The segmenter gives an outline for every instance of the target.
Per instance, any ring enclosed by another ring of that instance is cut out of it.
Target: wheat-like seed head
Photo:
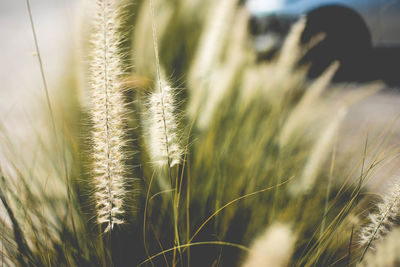
[[[276,223],[269,227],[263,234],[256,238],[252,245],[251,245],[249,254],[242,267],[257,267],[261,266],[278,267],[282,267],[287,266],[291,257],[293,252],[296,239],[296,234],[294,234],[289,225]]]
[[[123,198],[125,194],[124,183],[124,175],[125,169],[124,162],[125,158],[124,149],[125,144],[124,139],[124,118],[125,110],[123,98],[121,76],[123,72],[122,68],[121,57],[118,47],[121,39],[117,30],[119,25],[116,1],[110,0],[97,0],[96,6],[94,26],[94,32],[92,36],[92,53],[90,71],[91,103],[91,116],[93,127],[91,138],[92,139],[93,159],[93,170],[95,186],[96,191],[95,195],[97,210],[97,220],[99,224],[107,223],[106,232],[112,230],[115,224],[119,224],[123,223],[122,216],[124,212],[122,208],[123,204]]]
[[[211,75],[216,69],[223,53],[224,45],[226,45],[227,37],[229,26],[233,21],[238,0],[221,0],[219,1],[214,1],[208,14],[205,25],[200,38],[198,47],[188,74],[188,85],[190,96],[187,113],[190,117],[194,118],[200,112],[201,106],[207,99],[208,94],[210,94],[210,87],[213,83],[210,79]]]
[[[347,113],[347,108],[345,107],[340,108],[326,128],[322,133],[314,145],[304,167],[301,175],[298,180],[293,183],[290,188],[290,192],[295,195],[300,194],[304,194],[309,193],[314,186],[318,176],[323,164],[327,158],[331,150],[335,135],[336,135],[343,120]]]
[[[323,93],[328,89],[329,85],[339,66],[339,62],[334,62],[326,71],[313,82],[304,94],[297,105],[294,107],[283,126],[280,136],[280,146],[283,147],[289,143],[295,133],[296,134],[305,125],[307,125],[307,120],[311,119],[309,115],[310,112],[316,112],[312,109],[315,109],[315,104],[319,102]]]
[[[394,267],[399,265],[400,259],[400,255],[397,253],[400,249],[400,229],[396,228],[388,234],[386,238],[378,242],[376,247],[376,251],[371,251],[366,254],[365,260],[361,262],[360,266],[365,267]]]
[[[383,201],[377,205],[378,211],[369,215],[370,222],[360,230],[360,244],[368,247],[373,246],[374,241],[383,237],[393,228],[400,215],[400,185],[396,184],[392,190],[389,194],[383,197]]]
[[[162,89],[158,92],[152,93],[149,99],[147,116],[148,120],[148,127],[149,151],[152,163],[160,167],[168,165],[171,167],[180,163],[182,159],[183,150],[181,144],[181,140],[179,132],[178,122],[176,112],[176,107],[173,89],[164,81],[161,81]]]
[[[247,27],[248,17],[247,10],[241,9],[235,14],[234,24],[232,25],[231,36],[228,40],[232,43],[227,52],[226,59],[213,68],[214,70],[207,75],[209,82],[207,89],[207,93],[204,99],[204,103],[199,111],[197,125],[199,129],[204,129],[209,126],[215,113],[222,101],[227,97],[229,90],[234,84],[243,69],[243,66],[246,59],[245,46],[245,41],[247,37]],[[193,104],[200,99],[191,100],[191,104]]]
[[[297,22],[293,24],[288,35],[283,43],[281,51],[277,60],[277,69],[279,72],[278,74],[284,78],[295,68],[296,64],[299,59],[301,55],[301,48],[300,41],[303,30],[304,31],[306,23],[306,17],[302,16]]]

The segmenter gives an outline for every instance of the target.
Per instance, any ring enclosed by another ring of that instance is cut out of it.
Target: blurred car
[[[247,0],[246,5],[250,14],[249,32],[254,36],[255,50],[259,53],[265,53],[273,50],[280,46],[292,23],[296,21],[303,15],[307,15],[307,24],[302,36],[302,42],[307,42],[315,35],[322,32],[326,34],[325,39],[317,46],[309,57],[317,61],[326,67],[332,60],[338,59],[351,67],[350,62],[361,61],[367,54],[371,47],[391,47],[400,45],[400,0]]]

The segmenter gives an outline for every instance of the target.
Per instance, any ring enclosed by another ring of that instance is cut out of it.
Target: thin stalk
[[[144,210],[143,223],[143,239],[145,252],[148,258],[150,257],[149,250],[148,252],[148,247],[146,241],[146,226],[147,214],[149,199],[151,189],[155,173],[153,171],[153,174],[150,180],[150,184],[149,182],[146,198]],[[151,265],[154,267],[154,265],[153,261],[150,261]]]
[[[250,251],[249,248],[239,244],[227,242],[219,241],[207,241],[203,242],[197,242],[186,244],[184,244],[180,245],[179,249],[183,248],[187,248],[193,246],[194,246],[215,245],[233,247],[237,248],[248,253]],[[153,256],[137,265],[138,267],[143,265],[153,259],[165,254],[165,253],[173,251],[177,248],[176,247],[164,250],[157,254],[153,255]]]
[[[336,154],[336,145],[332,153],[332,157],[329,174],[328,183],[326,192],[325,201],[324,211],[323,218],[321,223],[320,238],[321,238],[325,230],[326,218],[328,211],[329,198],[331,190],[331,186],[333,177],[333,172],[335,164]]]
[[[163,86],[161,80],[161,75],[159,55],[158,49],[157,32],[155,23],[154,8],[153,0],[150,0],[150,9],[151,11],[152,25],[153,43],[155,56],[156,60],[157,76],[159,84],[159,89],[161,96],[161,105],[163,117],[163,123],[165,135],[166,147],[168,168],[168,172],[170,183],[172,188],[174,184],[173,182],[171,170],[171,160],[169,154],[169,143],[167,131],[167,127],[165,117],[164,99]],[[171,194],[171,200],[173,209],[174,229],[174,242],[180,253],[180,245],[178,227],[178,212],[177,208],[175,204],[176,200],[172,191]],[[173,265],[175,262],[175,252],[174,250]],[[175,187],[177,184],[175,181]],[[175,189],[178,190],[178,188]]]
[[[34,23],[32,12],[30,4],[30,0],[26,0],[26,3],[30,21],[31,28],[34,40],[35,48],[39,64],[40,70],[41,75],[44,89],[47,103],[51,118],[52,124],[52,125],[56,139],[57,139],[57,135],[55,121],[54,115],[50,99],[48,87],[46,78],[45,76],[43,64],[39,47],[38,42],[37,36]]]

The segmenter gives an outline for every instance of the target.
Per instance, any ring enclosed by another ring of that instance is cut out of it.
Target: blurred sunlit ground
[[[0,34],[1,38],[0,47],[0,122],[7,130],[17,145],[24,147],[24,142],[32,142],[33,129],[40,129],[43,119],[42,112],[49,110],[43,108],[45,93],[41,76],[26,4],[25,1],[0,1]],[[36,0],[31,2],[31,6],[46,77],[51,97],[53,96],[57,88],[63,69],[66,65],[66,59],[70,58],[70,51],[75,24],[74,14],[76,1],[70,0]]]
[[[399,89],[394,87],[387,87],[382,91],[361,101],[350,109],[342,127],[342,132],[339,138],[342,146],[344,150],[348,149],[356,151],[356,158],[350,160],[350,166],[354,166],[360,159],[364,153],[363,144],[372,145],[378,136],[386,130],[393,130],[393,134],[387,147],[394,147],[400,143],[400,128],[398,118],[396,123],[392,124],[400,114],[400,98]],[[375,190],[382,191],[393,185],[390,181],[396,180],[400,178],[400,159],[397,157],[382,163],[377,170],[375,177],[370,183]],[[372,154],[367,158],[371,160],[374,154]]]
[[[25,1],[0,1],[0,34],[1,38],[0,47],[0,79],[1,83],[0,94],[0,119],[6,126],[12,124],[21,122],[25,115],[32,117],[32,109],[38,101],[44,97],[44,91],[29,18]],[[69,48],[72,42],[74,27],[74,1],[68,0],[34,0],[31,5],[46,77],[51,95],[54,92],[70,52]]]

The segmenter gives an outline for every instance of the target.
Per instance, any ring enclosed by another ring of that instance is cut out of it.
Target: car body
[[[365,24],[370,34],[372,46],[377,47],[400,46],[400,0],[247,0],[246,5],[251,16],[250,27],[252,34],[256,36],[256,50],[260,51],[268,49],[277,45],[282,41],[282,37],[286,34],[290,27],[291,23],[299,19],[301,15],[306,14],[323,7],[339,6],[351,10],[361,18]],[[337,14],[337,19],[341,20],[341,15]]]

